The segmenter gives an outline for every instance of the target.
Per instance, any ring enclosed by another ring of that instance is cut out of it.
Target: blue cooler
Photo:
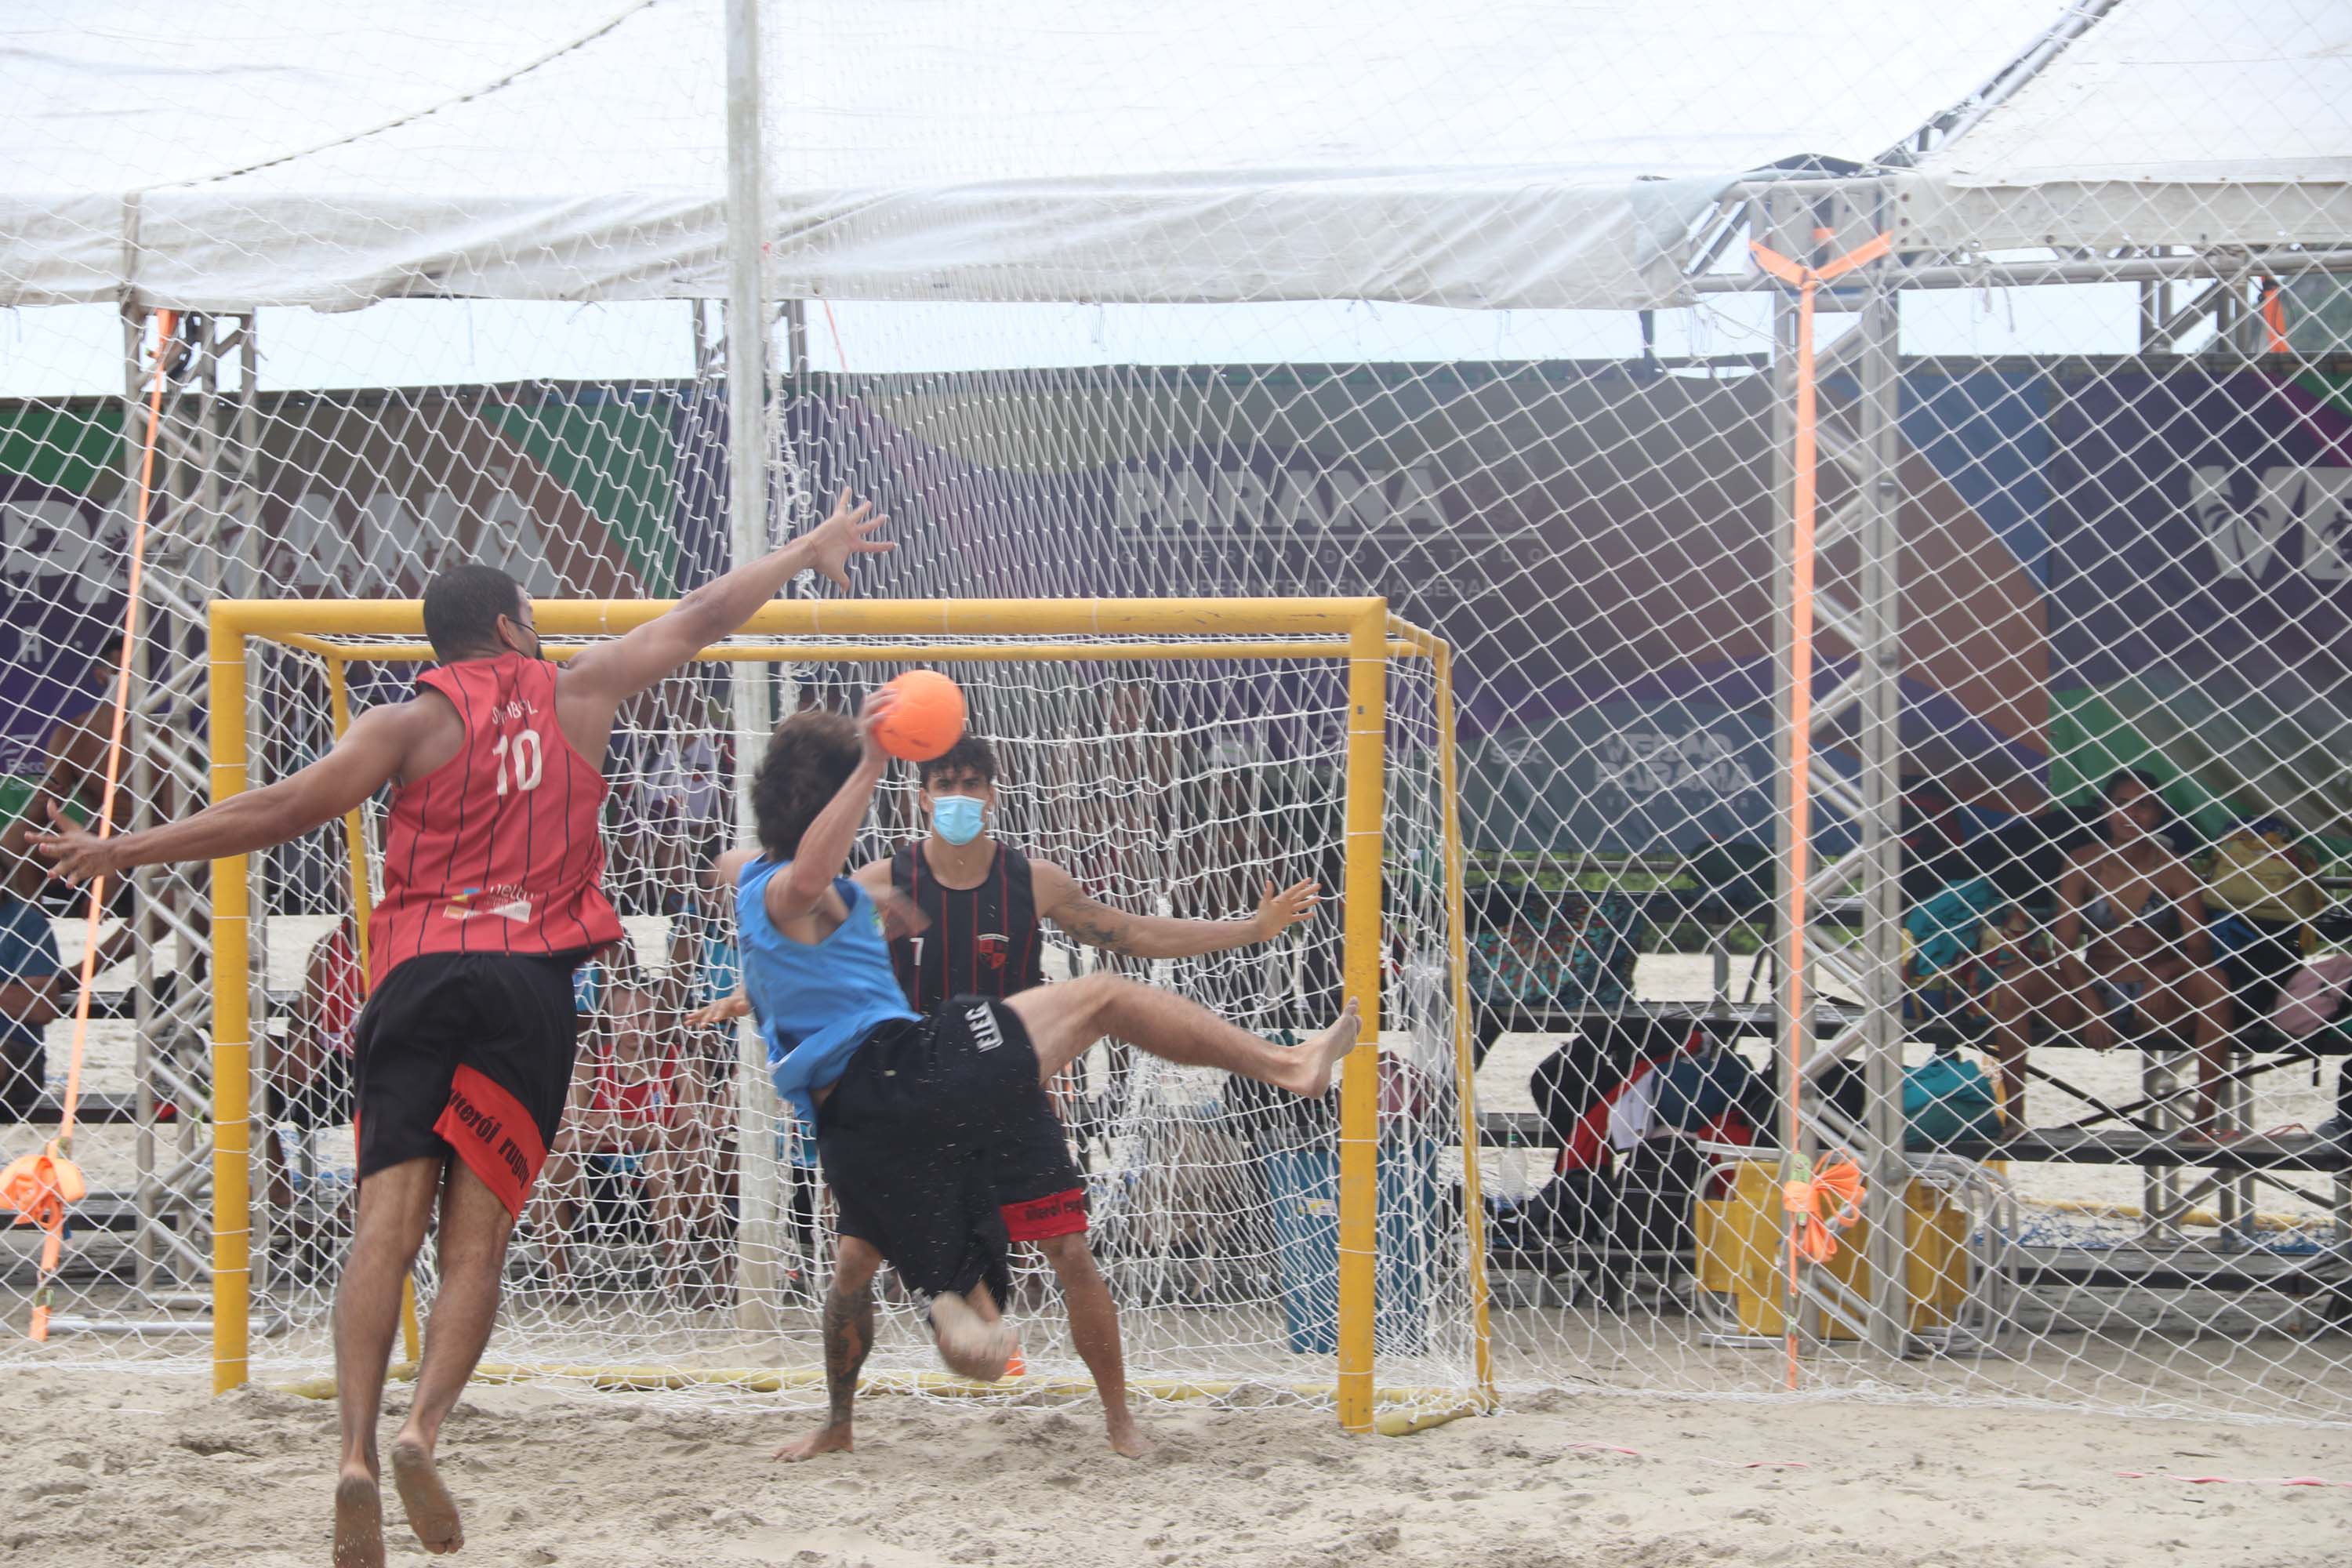
[[[1337,1348],[1339,1231],[1339,1158],[1335,1144],[1266,1148],[1261,1154],[1273,1209],[1283,1310],[1290,1351],[1302,1354],[1333,1354]],[[1444,1243],[1437,1221],[1440,1199],[1435,1142],[1383,1142],[1379,1152],[1375,1325],[1376,1354],[1418,1354],[1426,1348],[1426,1279],[1435,1262],[1430,1249]]]

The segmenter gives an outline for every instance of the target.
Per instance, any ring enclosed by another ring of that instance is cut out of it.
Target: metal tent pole
[[[725,342],[729,400],[730,518],[733,563],[743,564],[766,552],[769,542],[766,336],[762,251],[766,217],[758,0],[727,0],[728,276]],[[742,1027],[738,1104],[740,1213],[737,1240],[737,1313],[739,1327],[756,1331],[774,1329],[779,1230],[775,1124],[763,1043],[748,1020]],[[736,664],[730,673],[732,718],[736,734],[736,809],[739,833],[749,842],[753,825],[751,763],[770,728],[764,671],[757,664]]]
[[[1901,540],[1897,458],[1899,297],[1892,289],[1875,289],[1854,330],[1866,337],[1858,359],[1860,605],[1863,639],[1857,648],[1861,689],[1863,969],[1866,985],[1864,1069],[1869,1099],[1864,1149],[1872,1306],[1869,1320],[1873,1347],[1889,1354],[1902,1355],[1909,1342],[1907,1196],[1909,1176],[1903,1104],[1900,844],[1897,821],[1901,755],[1900,644]]]
[[[1770,437],[1773,508],[1773,630],[1772,730],[1779,765],[1774,768],[1774,984],[1771,987],[1776,1025],[1774,1034],[1780,1099],[1779,1132],[1786,1160],[1804,1147],[1801,1108],[1802,1079],[1791,1069],[1786,1043],[1804,1021],[1790,1016],[1786,966],[1793,944],[1790,919],[1790,868],[1793,845],[1791,776],[1788,763],[1793,734],[1790,671],[1794,495],[1797,303],[1784,289],[1772,300],[1773,389]],[[1803,1304],[1783,1274],[1779,1293],[1785,1323],[1795,1324]],[[1758,221],[1751,232],[1769,232],[1765,222]]]

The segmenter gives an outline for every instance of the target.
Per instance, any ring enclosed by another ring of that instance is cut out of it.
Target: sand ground
[[[468,1522],[461,1563],[631,1568],[725,1563],[885,1568],[951,1563],[1208,1564],[1236,1568],[1404,1563],[1545,1568],[1606,1564],[1802,1563],[1811,1568],[2017,1568],[2045,1564],[2310,1567],[2344,1563],[2352,1536],[2352,1488],[2199,1485],[2125,1471],[2352,1482],[2352,1430],[2126,1419],[2061,1410],[1801,1399],[1688,1402],[1587,1395],[1393,1439],[1349,1439],[1315,1410],[1159,1408],[1150,1417],[1158,1452],[1136,1464],[1108,1453],[1090,1405],[988,1409],[889,1397],[866,1403],[857,1453],[787,1468],[769,1456],[810,1414],[770,1400],[587,1394],[530,1384],[477,1388],[446,1428],[444,1464]],[[0,1519],[0,1563],[79,1568],[133,1564],[325,1565],[334,1437],[331,1405],[253,1388],[214,1400],[193,1376],[17,1367],[0,1373],[0,1400],[16,1418]],[[426,1561],[394,1521],[393,1563]]]

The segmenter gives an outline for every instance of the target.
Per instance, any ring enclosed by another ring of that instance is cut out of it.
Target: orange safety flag
[[[1799,1157],[1799,1178],[1783,1183],[1783,1207],[1796,1218],[1794,1243],[1800,1256],[1815,1264],[1827,1262],[1838,1251],[1835,1233],[1848,1228],[1862,1217],[1861,1205],[1864,1189],[1859,1167],[1850,1159],[1842,1158],[1828,1163],[1816,1173]]]
[[[85,1181],[76,1163],[59,1154],[58,1142],[51,1142],[37,1154],[22,1156],[0,1170],[0,1198],[16,1212],[16,1226],[39,1226],[46,1233],[42,1256],[40,1285],[35,1297],[29,1335],[36,1342],[47,1340],[52,1282],[60,1262],[63,1229],[68,1206],[82,1200],[88,1194]]]

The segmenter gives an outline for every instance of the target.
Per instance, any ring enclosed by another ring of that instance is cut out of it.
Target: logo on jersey
[[[967,1023],[971,1031],[976,1049],[983,1052],[995,1049],[1004,1044],[1001,1029],[991,1007],[984,1005],[968,1008],[966,1015]]]
[[[452,894],[443,911],[445,919],[463,921],[488,915],[526,924],[532,920],[532,903],[525,890],[516,884],[487,888],[476,887],[463,889]]]
[[[977,963],[993,972],[1001,973],[1006,967],[1009,961],[1009,941],[1003,933],[982,933],[974,940]]]

